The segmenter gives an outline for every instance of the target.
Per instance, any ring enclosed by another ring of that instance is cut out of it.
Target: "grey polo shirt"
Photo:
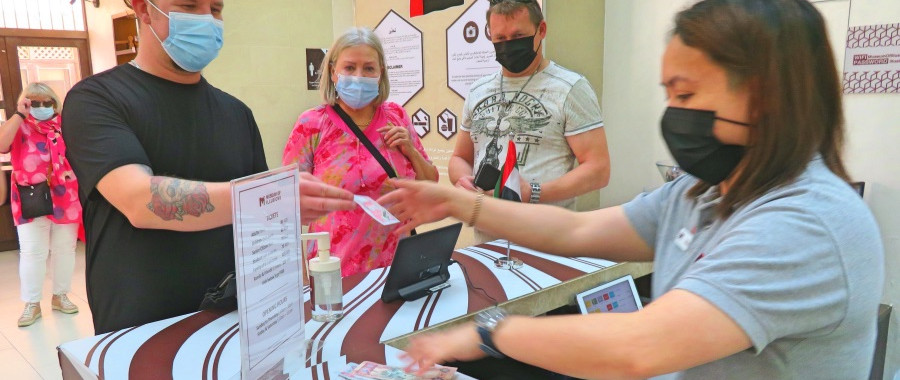
[[[655,251],[653,289],[654,298],[676,288],[691,292],[707,300],[732,318],[752,340],[752,348],[722,359],[662,377],[668,379],[868,379],[875,344],[877,310],[882,294],[884,275],[883,247],[876,222],[865,204],[850,186],[827,169],[818,156],[793,183],[771,191],[722,220],[715,215],[715,206],[721,201],[716,187],[694,200],[685,194],[698,180],[686,175],[650,193],[642,194],[623,206],[627,217],[639,234]]]

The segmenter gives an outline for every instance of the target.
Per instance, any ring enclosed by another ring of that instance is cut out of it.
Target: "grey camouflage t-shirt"
[[[698,180],[686,175],[653,192],[640,195],[624,206],[627,217],[642,238],[655,250],[653,292],[655,298],[676,287],[699,295],[729,315],[751,339],[753,347],[725,358],[660,378],[676,379],[868,379],[875,342],[877,309],[882,295],[884,275],[883,247],[874,217],[856,192],[845,182],[828,170],[818,156],[795,182],[771,191],[722,220],[715,216],[715,206],[720,200],[716,187],[696,199],[686,198],[686,192]]]
[[[551,62],[547,67],[540,71],[529,81],[527,77],[503,78],[500,72],[486,76],[474,82],[466,99],[461,120],[461,129],[470,133],[474,146],[474,167],[476,171],[483,159],[500,169],[505,162],[509,138],[515,141],[520,175],[525,181],[544,183],[558,178],[575,168],[576,158],[565,138],[604,126],[596,94],[583,76]],[[553,203],[574,210],[575,198]],[[503,83],[503,97],[500,93],[501,76]]]

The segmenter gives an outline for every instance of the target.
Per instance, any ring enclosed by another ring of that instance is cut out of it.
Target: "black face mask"
[[[496,55],[496,60],[508,71],[512,73],[520,73],[526,69],[534,60],[538,53],[533,48],[534,35],[531,36],[498,42],[494,43]]]
[[[743,126],[750,126],[749,124],[732,120],[716,117],[713,111],[668,107],[663,116],[661,123],[662,134],[671,153],[678,164],[684,171],[698,178],[711,185],[715,185],[727,178],[740,162],[744,154],[744,147],[736,145],[727,145],[720,142],[713,134],[714,121],[719,120]]]

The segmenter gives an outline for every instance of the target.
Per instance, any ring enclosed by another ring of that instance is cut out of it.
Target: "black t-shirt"
[[[232,227],[227,226],[200,232],[182,232],[136,228],[96,190],[97,183],[111,170],[129,164],[147,165],[155,175],[210,182],[223,182],[267,170],[260,134],[250,109],[239,100],[210,85],[204,78],[197,84],[179,84],[152,75],[126,64],[85,79],[76,85],[67,95],[63,112],[63,133],[68,149],[67,156],[78,178],[86,236],[86,272],[88,299],[93,316],[96,334],[112,331],[196,311],[207,288],[212,287],[229,271],[235,269]]]

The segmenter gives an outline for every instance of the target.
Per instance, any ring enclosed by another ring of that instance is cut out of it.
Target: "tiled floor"
[[[30,327],[18,328],[16,322],[24,306],[19,296],[18,251],[0,252],[0,379],[34,380],[41,379],[61,379],[56,347],[61,343],[93,335],[93,327],[85,290],[84,259],[84,247],[80,242],[77,251],[76,265],[70,298],[81,310],[72,316],[51,310],[50,301],[52,290],[50,279],[53,272],[48,268],[48,275],[44,287],[44,298],[41,304],[43,317]]]

